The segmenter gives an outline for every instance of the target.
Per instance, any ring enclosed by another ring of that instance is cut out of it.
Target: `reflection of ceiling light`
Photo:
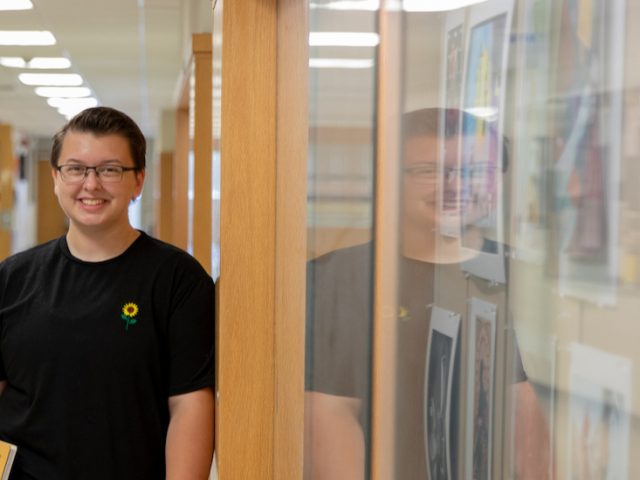
[[[96,98],[92,97],[78,98],[66,98],[52,97],[47,100],[48,105],[55,108],[88,108],[97,106],[98,102]]]
[[[35,93],[39,96],[44,97],[57,97],[72,98],[87,97],[91,95],[91,90],[86,87],[39,87],[35,89]]]
[[[33,9],[33,5],[30,0],[3,0],[0,4],[0,11],[19,10],[26,10]]]
[[[51,32],[47,31],[6,31],[2,30],[0,33],[0,45],[24,45],[22,46],[31,45],[54,45],[56,42],[55,38]]]
[[[373,67],[374,63],[373,59],[356,59],[334,58],[309,58],[309,68],[331,68],[354,69],[364,69]]]
[[[61,57],[35,57],[28,61],[21,57],[0,57],[0,64],[6,67],[38,69],[62,69],[71,67],[71,63],[67,58]]]
[[[427,12],[448,11],[462,8],[487,1],[488,0],[403,0],[403,10],[409,12]]]
[[[26,85],[58,86],[77,86],[82,85],[83,81],[82,77],[77,74],[56,74],[34,73],[21,73],[18,77],[21,82]]]
[[[310,9],[344,10],[363,11],[377,11],[380,7],[380,1],[378,0],[339,0],[321,4],[323,3],[310,3]]]
[[[310,32],[309,37],[309,46],[343,46],[368,47],[377,46],[379,43],[379,35],[376,33],[354,32]]]
[[[498,116],[498,109],[494,107],[474,107],[463,110],[472,115],[480,118],[486,121],[493,121],[497,120]]]

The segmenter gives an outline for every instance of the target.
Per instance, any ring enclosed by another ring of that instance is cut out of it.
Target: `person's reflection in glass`
[[[489,238],[481,227],[493,192],[483,185],[482,173],[477,168],[472,177],[459,163],[460,136],[457,129],[449,126],[459,124],[461,111],[432,108],[404,114],[402,156],[403,182],[400,221],[398,288],[397,366],[395,384],[383,387],[394,389],[396,396],[395,479],[400,480],[426,480],[428,467],[425,444],[423,400],[426,350],[429,332],[429,313],[425,306],[433,302],[435,267],[460,269],[460,263],[471,258],[480,251],[491,251],[496,238]],[[308,268],[306,415],[305,478],[312,480],[364,479],[367,474],[366,446],[369,424],[372,299],[372,244],[366,244],[334,251],[310,262]],[[509,390],[515,406],[516,472],[519,479],[548,479],[550,469],[548,428],[533,387],[528,381],[517,354],[514,379]],[[457,438],[451,442],[451,478],[456,479]],[[495,176],[496,172],[486,167],[483,173]]]

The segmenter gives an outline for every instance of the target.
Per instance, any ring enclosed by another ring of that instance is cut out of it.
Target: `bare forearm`
[[[532,385],[528,382],[521,382],[513,387],[517,396],[515,422],[516,469],[518,474],[518,478],[524,480],[550,480],[554,478],[552,464],[552,459],[550,455],[550,434],[547,420],[540,405]]]
[[[200,391],[191,393],[186,401],[180,398],[185,396],[172,397],[169,402],[171,415],[166,443],[166,462],[167,480],[207,480],[209,476],[214,446],[214,402],[213,393],[209,388]]]

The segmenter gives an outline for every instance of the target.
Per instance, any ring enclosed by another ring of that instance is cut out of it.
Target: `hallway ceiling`
[[[67,57],[71,62],[71,68],[63,70],[40,70],[0,67],[0,122],[12,124],[16,130],[38,136],[50,137],[67,119],[48,105],[46,99],[35,94],[35,87],[23,85],[18,79],[18,73],[79,73],[100,104],[115,107],[128,113],[139,123],[146,135],[153,136],[157,128],[161,110],[174,105],[174,97],[181,69],[181,60],[184,42],[184,3],[188,0],[119,0],[97,1],[75,0],[32,0],[35,9],[18,11],[0,11],[0,30],[50,30],[58,42],[51,46],[0,46],[0,57]]]

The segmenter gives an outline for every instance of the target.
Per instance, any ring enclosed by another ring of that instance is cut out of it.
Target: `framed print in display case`
[[[460,322],[460,315],[433,305],[431,312],[431,319],[425,369],[424,413],[427,468],[430,480],[450,480],[455,479],[455,474],[452,470],[452,449],[456,447],[453,440],[455,432],[451,425],[452,411],[457,403],[457,391],[454,372],[456,366],[457,350]]]
[[[631,360],[581,344],[574,343],[570,347],[571,356],[569,413],[570,421],[568,432],[570,459],[566,478],[570,480],[579,480],[587,478],[612,479],[629,479],[630,427],[631,389],[632,385]]]
[[[469,32],[467,36],[466,58],[464,71],[462,132],[459,183],[459,194],[462,246],[472,250],[475,255],[461,265],[464,270],[479,277],[500,283],[505,283],[503,181],[504,142],[503,133],[505,110],[505,92],[507,85],[507,64],[513,4],[512,0],[491,0],[469,9]]]
[[[488,302],[472,297],[469,304],[468,355],[467,377],[466,450],[465,463],[468,480],[488,479],[492,478],[493,413],[495,368],[496,328],[497,306]]]
[[[571,74],[556,75],[554,86],[555,103],[553,135],[555,148],[552,166],[551,204],[553,209],[553,223],[550,229],[550,240],[553,250],[548,261],[550,271],[557,270],[560,294],[588,301],[603,306],[611,306],[617,303],[619,224],[620,168],[622,147],[625,38],[625,1],[597,2],[578,2],[563,0],[557,49],[557,69]]]

